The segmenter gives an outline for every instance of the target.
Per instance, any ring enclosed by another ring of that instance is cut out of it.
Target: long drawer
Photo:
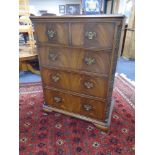
[[[106,99],[107,95],[108,84],[108,80],[104,78],[95,77],[91,76],[87,76],[83,74],[79,74],[71,72],[67,72],[53,69],[42,68],[42,78],[43,84],[45,84],[47,86],[53,87],[66,90],[74,91],[76,92],[85,94],[100,97]]]
[[[40,58],[41,64],[44,66],[51,67],[55,67],[63,69],[69,69],[73,70],[91,72],[96,73],[103,74],[107,76],[109,75],[110,66],[111,58],[111,52],[109,51],[96,51],[98,52],[87,50],[80,49],[76,49],[57,47],[53,47],[43,46],[39,48]]]
[[[102,120],[103,122],[105,115],[105,103],[100,101],[92,100],[93,99],[82,98],[78,96],[66,94],[67,93],[62,93],[58,91],[54,91],[49,89],[44,89],[45,101],[48,105],[56,108],[64,110],[70,112],[82,115],[88,117],[98,120]]]

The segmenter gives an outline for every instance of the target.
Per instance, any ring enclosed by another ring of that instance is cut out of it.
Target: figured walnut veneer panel
[[[82,98],[78,96],[72,95],[67,94],[56,91],[55,91],[48,89],[44,89],[45,99],[50,106],[54,107],[67,111],[71,112],[85,116],[100,120],[102,120],[104,119],[105,103],[100,101],[92,100],[86,98]]]
[[[40,54],[40,56],[41,64],[45,66],[52,67],[57,67],[84,71],[91,72],[108,75],[109,74],[111,57],[111,53],[107,52],[97,51],[99,52],[94,52],[87,50],[83,50],[64,48],[41,47],[39,50]],[[51,54],[51,58],[50,56]]]
[[[43,83],[47,86],[53,87],[66,90],[74,91],[76,92],[85,94],[100,97],[106,99],[107,95],[108,84],[108,80],[106,79],[101,78],[97,77],[87,76],[83,74],[81,75],[76,73],[68,72],[57,70],[52,70],[45,68],[43,68],[42,71]]]
[[[112,48],[113,42],[114,33],[115,27],[114,23],[72,23],[71,26],[71,35],[72,45],[75,46],[80,46],[92,48]],[[92,34],[88,34],[91,33],[92,31]]]
[[[68,23],[49,23],[47,24],[43,23],[45,24],[40,24],[36,25],[35,30],[36,35],[37,39],[37,42],[40,43],[55,43],[64,45],[68,45],[69,35],[68,37],[69,26],[68,28]],[[50,37],[50,33],[49,33],[50,31],[54,33],[52,37]]]

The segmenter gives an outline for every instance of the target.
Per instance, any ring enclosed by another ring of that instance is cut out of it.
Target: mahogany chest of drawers
[[[33,21],[35,32],[35,37],[37,44],[41,74],[43,86],[45,102],[43,106],[44,110],[49,111],[55,111],[88,121],[89,121],[106,131],[109,127],[112,108],[112,92],[117,59],[122,26],[124,22],[124,16],[118,15],[105,16],[101,15],[97,16],[56,16],[52,17],[48,16],[41,17],[31,17],[32,23]]]

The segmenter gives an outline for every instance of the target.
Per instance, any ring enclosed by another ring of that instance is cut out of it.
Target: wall
[[[126,17],[126,23],[130,22],[129,21],[129,18],[132,11],[132,9],[131,11],[133,4],[134,6],[133,2],[134,4],[134,0],[120,0],[119,8],[118,13],[124,14]]]
[[[134,0],[133,0],[133,4],[131,9],[129,18],[128,23],[127,31],[125,41],[123,53],[123,57],[130,59],[135,59],[135,4]]]
[[[114,14],[118,14],[118,12],[120,4],[120,0],[114,0],[113,5],[113,9],[112,13]]]
[[[30,2],[29,1],[30,5],[30,13],[37,15],[41,15],[39,14],[39,10],[48,10],[48,13],[53,13],[57,15],[61,15],[59,13],[59,5],[72,4],[81,4],[81,1],[83,0],[29,0]]]

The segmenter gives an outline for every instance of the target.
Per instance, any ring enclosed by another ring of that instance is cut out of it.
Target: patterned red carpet
[[[125,79],[118,74],[115,79],[115,85],[113,95],[116,100],[112,116],[112,120],[109,133],[105,133],[101,131],[91,124],[91,123],[57,113],[53,112],[54,113],[47,114],[42,111],[43,95],[42,90],[41,83],[20,84],[20,124],[19,145],[20,155],[134,155],[134,141],[135,133],[134,129],[135,125],[134,116],[134,86],[132,85]]]

